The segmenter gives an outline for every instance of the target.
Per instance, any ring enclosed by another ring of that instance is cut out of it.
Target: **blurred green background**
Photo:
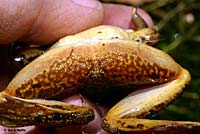
[[[172,104],[168,106],[165,110],[154,116],[153,118],[167,119],[174,120],[183,120],[200,121],[200,1],[198,0],[156,0],[152,2],[142,6],[142,8],[146,10],[152,17],[160,33],[160,43],[157,47],[165,51],[171,55],[177,62],[185,68],[189,70],[192,76],[192,80],[189,86],[184,89],[184,93]]]

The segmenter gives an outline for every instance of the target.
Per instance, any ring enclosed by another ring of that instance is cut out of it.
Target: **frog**
[[[94,110],[89,106],[79,106],[65,103],[59,101],[60,97],[64,95],[69,97],[75,92],[83,93],[84,95],[91,94],[91,96],[106,94],[110,98],[115,97],[112,93],[116,92],[120,94],[127,93],[122,99],[111,107],[102,119],[102,128],[109,133],[124,133],[147,132],[151,131],[156,132],[169,131],[184,130],[200,129],[200,122],[157,120],[145,119],[148,115],[156,113],[160,111],[175,100],[183,91],[185,87],[191,81],[191,76],[189,72],[180,65],[169,55],[163,51],[151,46],[159,41],[159,33],[154,28],[145,28],[136,31],[123,29],[115,26],[105,25],[97,26],[74,35],[67,36],[59,40],[43,54],[28,64],[19,71],[4,90],[0,92],[0,124],[4,126],[10,127],[31,126],[29,125],[61,127],[69,125],[85,125],[92,121],[95,117]]]

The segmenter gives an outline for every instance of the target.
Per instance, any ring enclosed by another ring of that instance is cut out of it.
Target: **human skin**
[[[124,28],[129,28],[133,26],[131,23],[131,11],[132,7],[121,5],[103,4],[95,0],[56,0],[58,1],[50,0],[28,0],[30,1],[22,0],[10,0],[8,1],[0,1],[0,63],[1,67],[0,72],[0,89],[4,88],[8,82],[8,70],[7,53],[6,53],[8,44],[15,41],[24,41],[29,43],[33,43],[41,45],[46,44],[50,44],[63,37],[64,36],[77,33],[84,30],[101,24],[112,25],[118,26]],[[96,105],[80,95],[77,94],[73,96],[62,101],[69,103],[80,105],[87,105],[91,106],[95,109],[96,117],[94,121],[88,125],[84,126],[73,126],[62,128],[45,128],[32,126],[19,128],[26,131],[19,132],[15,132],[20,134],[24,133],[25,134],[54,133],[58,134],[67,133],[79,134],[83,131],[89,133],[95,133],[99,132],[104,133],[101,127],[101,118],[104,114],[106,109]],[[150,28],[153,24],[150,18],[143,10],[139,9],[139,13],[145,20]],[[10,129],[0,126],[0,134],[3,134]]]

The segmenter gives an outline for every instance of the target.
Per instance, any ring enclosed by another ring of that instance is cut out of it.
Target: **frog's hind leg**
[[[24,99],[12,96],[9,95],[1,91],[0,96],[0,124],[4,126],[15,127],[32,125],[49,126],[55,126],[76,125],[81,125],[86,124],[91,121],[94,117],[94,113],[92,109],[88,107],[77,106],[68,104],[63,102],[47,100],[36,99],[30,100],[32,99]]]
[[[200,132],[200,122],[173,121],[159,120],[155,120],[141,119],[152,113],[155,113],[161,110],[174,100],[182,91],[182,89],[190,80],[190,74],[184,69],[182,69],[178,77],[174,80],[164,84],[152,87],[133,93],[126,97],[115,105],[115,106],[110,109],[103,120],[103,128],[108,131],[112,133],[136,133],[141,132],[146,134],[149,133],[181,133],[197,131]]]

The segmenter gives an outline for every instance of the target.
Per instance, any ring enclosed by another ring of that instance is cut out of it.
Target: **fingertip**
[[[137,13],[140,17],[141,15],[141,17],[146,23],[148,27],[153,27],[154,25],[152,18],[147,14],[148,13],[143,10],[139,8],[137,9]]]
[[[122,5],[114,4],[103,4],[104,10],[104,19],[103,24],[108,25],[112,25],[127,29],[130,28],[134,27],[134,24],[132,22],[132,17],[131,15],[133,7],[131,6]],[[148,27],[152,27],[153,26],[153,22],[150,16],[143,10],[139,8],[137,10],[137,14],[144,20]]]

